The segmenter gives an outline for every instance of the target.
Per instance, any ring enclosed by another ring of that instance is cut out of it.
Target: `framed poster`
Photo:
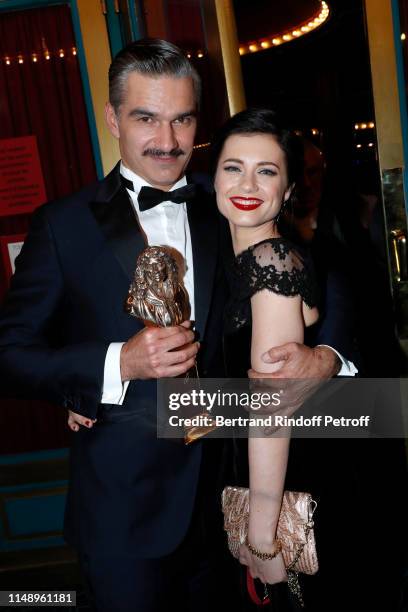
[[[8,283],[15,270],[15,260],[20,252],[27,234],[15,234],[17,235],[0,236],[0,243],[2,262],[3,268],[5,272],[5,277]]]
[[[36,135],[27,136],[5,139],[0,139],[0,216],[8,216],[25,213],[30,213],[47,199],[37,144]]]

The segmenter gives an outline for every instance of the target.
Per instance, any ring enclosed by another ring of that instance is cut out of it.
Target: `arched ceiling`
[[[281,44],[299,36],[306,34],[320,25],[327,19],[329,12],[327,4],[321,0],[287,0],[283,1],[269,0],[233,0],[239,41],[241,49],[241,54],[250,51],[261,50],[260,41],[268,41],[272,47],[272,39],[279,42],[273,44]],[[258,49],[248,48],[251,43],[260,45]],[[285,39],[281,38],[285,35]]]

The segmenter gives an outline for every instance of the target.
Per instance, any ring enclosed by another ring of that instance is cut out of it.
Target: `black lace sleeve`
[[[317,304],[317,290],[316,283],[310,263],[289,240],[281,238],[266,240],[250,247],[235,258],[231,272],[231,295],[226,309],[225,324],[226,332],[230,333],[246,325],[250,324],[251,320],[250,298],[256,293],[265,289],[286,296],[301,296],[303,301],[311,308]]]

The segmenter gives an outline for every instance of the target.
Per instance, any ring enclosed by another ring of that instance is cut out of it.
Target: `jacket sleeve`
[[[350,284],[344,274],[336,270],[330,270],[327,276],[327,281],[325,295],[324,314],[321,323],[318,325],[317,336],[315,340],[315,344],[322,344],[330,346],[358,367],[360,359],[355,344],[355,323],[354,300]]]
[[[31,229],[16,263],[16,271],[12,279],[10,290],[0,311],[0,387],[2,395],[46,399],[90,418],[95,418],[102,393],[104,364],[108,343],[96,341],[70,344],[66,341],[58,341],[58,325],[63,325],[62,311],[67,299],[63,274],[51,228],[47,218],[47,205],[38,210],[33,216]]]

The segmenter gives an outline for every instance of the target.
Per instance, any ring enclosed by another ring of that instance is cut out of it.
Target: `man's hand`
[[[328,379],[334,376],[340,371],[341,363],[336,353],[328,347],[321,346],[313,348],[308,347],[302,344],[292,342],[271,349],[262,356],[263,362],[272,364],[283,361],[283,365],[273,373],[269,374],[255,372],[254,370],[250,370],[248,374],[250,378],[272,378],[303,379],[307,378],[314,379]]]
[[[194,366],[197,353],[199,349],[199,343],[194,341],[194,333],[189,329],[191,322],[185,322],[181,325],[172,327],[150,327],[146,328],[128,340],[123,346],[121,352],[120,365],[122,381],[137,379],[143,379],[175,377],[185,373]]]
[[[169,327],[153,327],[145,328],[126,342],[122,347],[120,364],[122,381],[126,380],[171,377],[175,377],[184,373],[194,366],[196,356],[200,346],[198,342],[193,342],[194,334],[189,328],[192,324],[188,321],[179,326]],[[78,431],[80,426],[91,428],[96,421],[73,412],[69,410],[68,425],[72,431]]]
[[[325,380],[329,379],[337,374],[341,366],[340,361],[336,353],[328,347],[319,347],[311,348],[298,343],[289,343],[271,349],[261,357],[267,363],[283,362],[282,366],[273,373],[259,373],[253,370],[249,370],[248,374],[251,379],[251,390],[262,393],[269,392],[271,395],[279,390],[280,402],[277,407],[272,400],[270,406],[264,407],[257,413],[290,417],[318,390]],[[282,428],[273,426],[264,431],[265,436],[271,435]]]
[[[97,419],[90,419],[70,410],[68,412],[68,426],[72,431],[77,432],[80,426],[85,426],[88,428],[92,428]]]

